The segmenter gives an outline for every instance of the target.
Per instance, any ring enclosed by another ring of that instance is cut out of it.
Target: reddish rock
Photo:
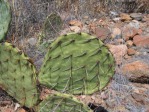
[[[133,19],[131,18],[130,15],[123,13],[119,15],[121,16],[120,17],[122,21],[129,21]]]
[[[109,37],[110,37],[110,30],[107,28],[98,27],[96,28],[95,29],[95,34],[97,37],[98,38],[102,40],[104,40]]]
[[[76,26],[70,26],[70,30],[76,33],[77,33],[81,31],[80,27]]]
[[[122,39],[116,39],[116,43],[119,44],[125,43],[124,42],[124,40]]]
[[[118,28],[114,28],[112,31],[112,35],[111,33],[112,38],[122,37],[121,36],[121,30]]]
[[[133,43],[137,46],[144,47],[149,47],[149,36],[144,36],[136,35],[133,39]]]
[[[136,82],[143,83],[147,83],[149,80],[149,65],[144,62],[140,61],[135,61],[131,63],[129,63],[124,65],[122,69],[125,74],[126,72],[126,75],[131,81]]]
[[[114,56],[117,64],[121,64],[122,62],[123,57],[126,53],[127,55],[127,46],[125,45],[113,45],[109,44],[107,45]]]
[[[83,27],[83,25],[80,21],[76,20],[71,20],[70,22],[69,20],[69,25],[72,26],[77,26],[81,28]]]
[[[122,35],[126,41],[133,38],[135,35],[140,34],[141,34],[142,29],[141,31],[141,29],[137,29],[132,27],[125,27],[123,30]]]
[[[143,105],[146,105],[146,97],[140,94],[134,93],[133,92],[132,96],[136,101]]]
[[[126,43],[127,47],[131,47],[133,44],[134,43],[130,40],[129,39]]]
[[[92,23],[91,23],[88,25],[90,32],[95,33],[95,30],[97,26],[96,25],[93,21]]]
[[[27,112],[22,108],[21,108],[16,111],[18,112]]]
[[[127,51],[128,55],[133,55],[137,52],[132,48],[129,48]]]

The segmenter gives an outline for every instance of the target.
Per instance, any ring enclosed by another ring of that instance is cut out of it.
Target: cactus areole
[[[0,41],[5,37],[8,30],[8,29],[11,19],[10,6],[9,8],[8,2],[7,4],[4,0],[0,0]]]
[[[58,93],[53,94],[49,95],[46,99],[39,104],[35,110],[37,111],[35,112],[92,112],[88,107],[74,97],[74,96],[66,94]]]
[[[56,41],[52,43],[47,54],[45,58],[44,63],[39,74],[39,79],[40,83],[52,89],[54,89],[61,92],[73,94],[91,94],[104,88],[107,84],[113,75],[115,70],[115,61],[112,55],[109,51],[107,47],[98,39],[93,36],[90,35],[85,33],[81,33],[75,34],[71,33],[71,34],[64,35],[59,37]]]

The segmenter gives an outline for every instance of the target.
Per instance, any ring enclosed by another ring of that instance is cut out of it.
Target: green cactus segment
[[[49,95],[46,100],[42,101],[39,105],[37,109],[37,112],[92,112],[88,107],[81,102],[79,101],[73,96],[65,94],[55,93],[56,94]]]
[[[107,84],[111,78],[113,76],[115,67],[114,68],[115,62],[113,57],[107,48],[100,40],[92,36],[85,33],[80,33],[78,34],[70,34],[59,37],[56,41],[51,44],[50,49],[45,58],[44,63],[39,74],[39,79],[40,83],[46,86],[59,91],[74,94],[91,94],[95,92],[104,88]]]
[[[0,87],[2,87],[9,95],[13,97],[22,105],[24,105],[28,107],[31,107],[37,103],[38,97],[36,85],[36,74],[34,66],[29,62],[29,58],[27,57],[15,47],[8,43],[1,43],[0,46]]]
[[[11,17],[10,8],[8,4],[9,3],[4,2],[4,0],[0,0],[0,41],[5,37],[8,30],[9,24],[11,20]]]

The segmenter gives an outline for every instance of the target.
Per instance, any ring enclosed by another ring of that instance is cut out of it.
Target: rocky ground
[[[114,56],[116,61],[117,69],[116,67],[116,72],[112,80],[109,85],[104,91],[100,93],[96,93],[96,94],[89,98],[88,97],[89,96],[82,96],[85,101],[87,97],[87,103],[89,101],[90,101],[101,105],[105,107],[110,111],[108,112],[149,112],[149,16],[148,14],[134,13],[128,14],[120,13],[122,14],[117,14],[111,11],[110,15],[99,19],[90,20],[89,21],[87,17],[84,17],[84,21],[82,22],[83,21],[74,20],[69,22],[70,27],[69,25],[70,30],[75,32],[79,32],[81,31],[90,33],[94,35],[98,38],[104,41],[105,44],[107,45]]]
[[[65,24],[62,30],[59,31],[59,35],[64,34],[70,32],[86,32],[91,34],[102,40],[106,45],[112,53],[115,58],[117,67],[115,74],[113,78],[107,87],[102,91],[94,94],[90,96],[83,95],[77,97],[86,103],[91,102],[97,105],[101,105],[106,108],[110,112],[149,112],[149,14],[137,13],[129,13],[131,14],[121,13],[120,14],[111,11],[108,15],[98,18],[91,19],[87,16],[85,16],[80,20],[72,18],[68,16],[68,17],[64,19],[62,18]],[[20,47],[23,51],[25,51],[28,56],[32,58],[38,70],[39,70],[46,52],[46,45],[51,43],[50,42],[54,40],[50,38],[46,38],[43,43],[45,42],[47,44],[39,44],[39,31],[38,34],[35,34],[30,38],[20,40],[16,43],[20,46],[23,44],[23,47]],[[0,103],[1,107],[0,108],[0,112],[15,112],[18,108],[18,112],[26,112],[23,108],[19,108],[19,104],[15,102],[3,92],[0,92]]]

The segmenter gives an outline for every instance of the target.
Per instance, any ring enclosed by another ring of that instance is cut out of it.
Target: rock
[[[13,109],[8,107],[8,108],[1,109],[0,108],[1,112],[14,112],[14,110]]]
[[[130,17],[136,20],[141,21],[143,17],[144,16],[140,13],[132,13],[131,12]]]
[[[131,96],[138,102],[143,105],[147,105],[146,98],[145,96],[141,94],[133,93]]]
[[[122,19],[118,17],[117,18],[113,18],[113,21],[116,22],[120,21]]]
[[[83,25],[80,21],[76,20],[71,20],[70,22],[69,20],[69,25],[72,26],[77,26],[81,28],[83,27]]]
[[[131,47],[133,44],[134,43],[130,40],[129,39],[126,43],[127,47]]]
[[[127,60],[131,59],[131,55],[130,57],[128,54],[124,56],[124,59],[128,59]]]
[[[121,30],[118,28],[114,28],[112,31],[112,35],[111,33],[112,38],[117,38],[115,39],[120,38],[121,38],[122,34],[121,36]]]
[[[137,20],[133,20],[127,25],[130,27],[132,27],[138,29],[140,28],[140,24]]]
[[[97,37],[98,38],[102,40],[104,40],[108,38],[109,36],[110,38],[110,30],[107,28],[106,28],[99,27],[95,28],[95,34]]]
[[[122,21],[129,21],[133,19],[131,18],[130,15],[123,13],[119,15],[121,16],[120,17]]]
[[[91,23],[87,26],[89,26],[89,29],[91,33],[95,33],[95,30],[97,26],[96,25],[93,21],[92,23]]]
[[[29,38],[28,41],[29,45],[34,46],[37,44],[37,38]]]
[[[144,16],[142,20],[144,22],[149,22],[149,17],[145,16]]]
[[[132,27],[127,26],[123,28],[122,33],[123,38],[127,41],[127,40],[132,39],[133,39],[134,36],[138,34],[140,34],[140,30]]]
[[[27,112],[22,108],[20,108],[16,111],[19,112]]]
[[[148,83],[149,81],[149,65],[142,61],[135,61],[124,65],[122,69],[123,71],[129,79],[130,80],[134,82],[143,83]]]
[[[124,40],[122,39],[116,39],[116,43],[118,44],[115,45],[123,44],[124,42]]]
[[[111,11],[109,12],[111,17],[116,17],[120,15],[118,13],[114,11]]]
[[[137,35],[133,38],[133,42],[136,46],[145,47],[149,47],[149,36],[145,36]]]
[[[125,45],[114,45],[108,44],[107,47],[108,45],[109,49],[115,58],[116,62],[116,64],[121,64],[122,62],[122,60],[123,56],[127,54],[127,46]]]
[[[76,26],[70,26],[70,30],[76,33],[77,33],[81,31],[80,27]]]
[[[129,48],[127,51],[128,55],[130,56],[135,54],[136,52],[133,48]]]

